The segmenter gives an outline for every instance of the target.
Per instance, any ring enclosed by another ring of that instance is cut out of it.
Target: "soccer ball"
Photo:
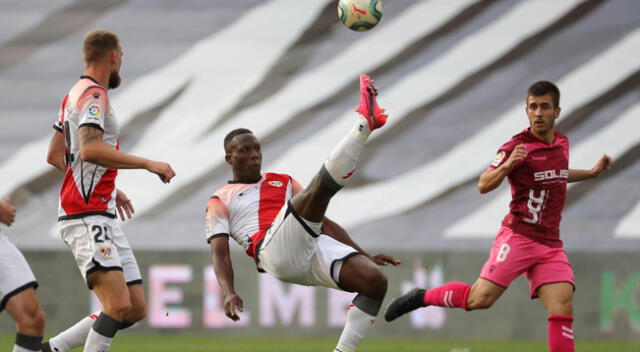
[[[383,13],[381,0],[339,0],[338,5],[338,15],[341,22],[350,29],[356,31],[365,31],[374,27],[380,20]]]

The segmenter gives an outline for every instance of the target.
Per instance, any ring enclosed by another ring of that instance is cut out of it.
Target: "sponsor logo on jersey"
[[[99,106],[95,104],[92,104],[87,110],[88,115],[91,117],[96,117],[100,115],[101,111]]]
[[[100,246],[99,249],[100,254],[104,259],[108,259],[112,257],[112,250],[111,246]]]
[[[271,180],[273,181],[269,181],[268,184],[274,187],[282,187],[284,185],[283,182],[275,180]]]
[[[562,170],[548,170],[537,172],[534,173],[534,180],[537,181],[541,181],[557,179],[568,179],[569,175],[569,171],[564,169]]]
[[[499,166],[502,161],[506,155],[506,152],[504,151],[499,151],[501,152],[497,153],[494,161],[491,165],[495,167]]]

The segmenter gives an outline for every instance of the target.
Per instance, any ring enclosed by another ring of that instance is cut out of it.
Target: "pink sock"
[[[572,326],[573,318],[572,316],[558,315],[552,315],[548,317],[549,326],[548,324],[548,343],[550,352],[574,352],[574,336]]]
[[[429,305],[452,308],[457,307],[467,310],[467,299],[471,286],[462,282],[451,282],[446,284],[426,291],[423,300],[425,305]]]

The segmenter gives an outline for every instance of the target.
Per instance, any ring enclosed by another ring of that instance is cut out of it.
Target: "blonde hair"
[[[97,29],[89,32],[85,35],[83,47],[83,57],[86,64],[91,63],[102,59],[112,52],[117,50],[120,48],[119,39],[115,33],[105,30]]]

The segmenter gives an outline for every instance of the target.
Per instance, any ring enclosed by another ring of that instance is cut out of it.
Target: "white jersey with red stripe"
[[[265,173],[257,183],[239,183],[231,181],[225,186],[214,192],[208,203],[206,214],[206,235],[207,243],[218,236],[229,236],[239,243],[251,257],[255,257],[255,249],[258,243],[263,237],[282,207],[296,194],[302,190],[301,185],[290,176],[285,174]]]
[[[78,131],[83,126],[88,126],[100,129],[103,133],[102,139],[107,145],[119,150],[118,138],[119,132],[119,125],[114,115],[108,99],[107,90],[90,77],[84,75],[72,88],[63,100],[59,111],[58,118],[53,127],[59,132],[64,134],[65,144],[65,155],[66,173],[61,190],[58,217],[58,221],[63,220],[86,217],[92,215],[103,215],[115,219],[115,179],[117,175],[117,169],[107,168],[82,160],[79,155],[80,149]]]

